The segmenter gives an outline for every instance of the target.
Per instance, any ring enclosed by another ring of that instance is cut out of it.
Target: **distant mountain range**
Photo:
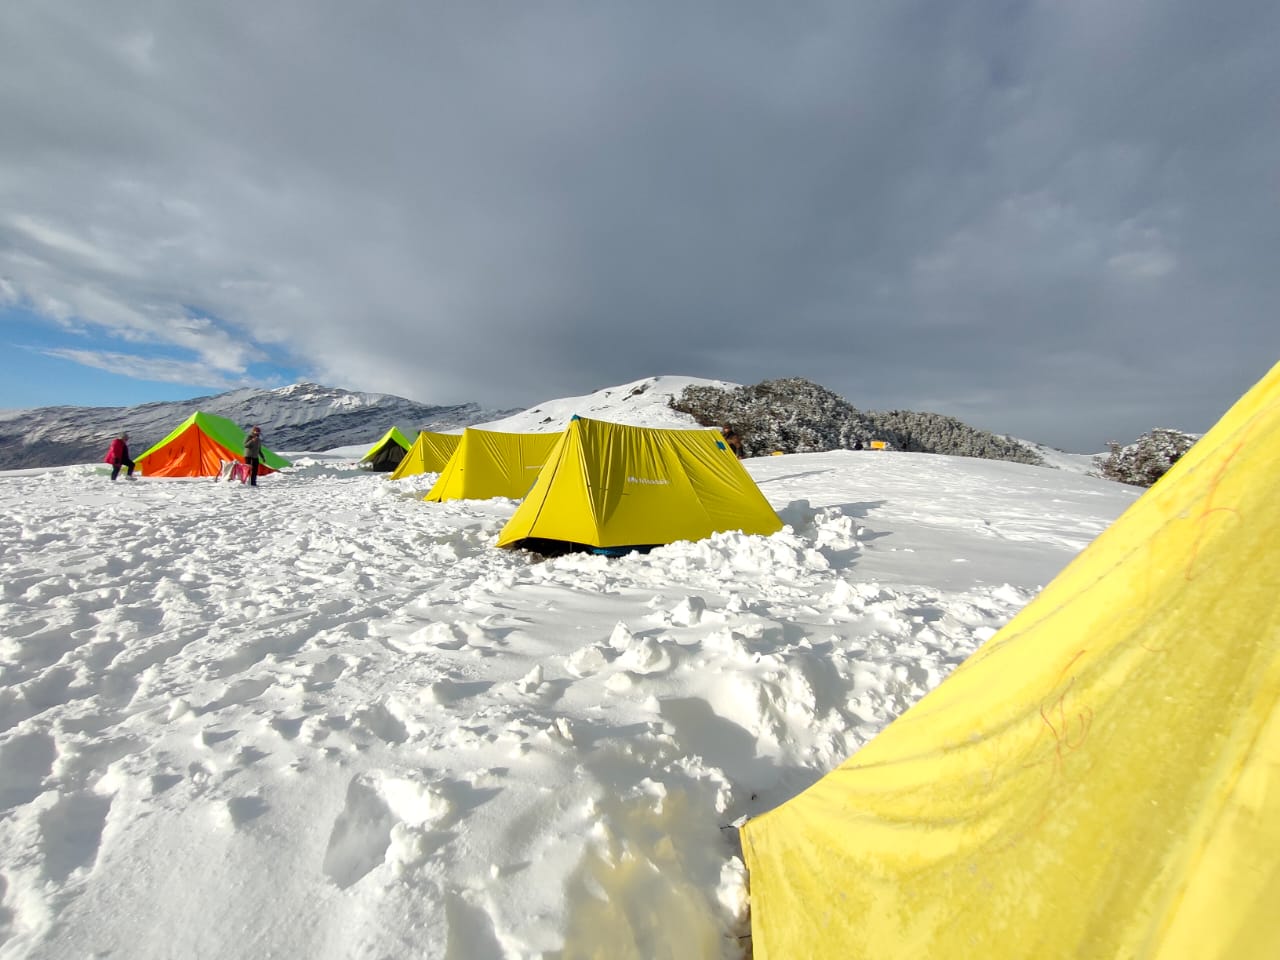
[[[191,414],[200,411],[225,417],[243,426],[261,425],[267,445],[276,451],[319,451],[347,445],[372,444],[394,424],[414,436],[418,430],[449,431],[503,417],[516,411],[485,409],[473,403],[451,406],[429,406],[392,395],[353,392],[306,382],[270,390],[244,389],[181,401],[152,403],[129,407],[48,407],[0,412],[0,469],[17,469],[94,462],[102,457],[111,438],[124,430],[130,434],[130,449],[135,456],[162,439]]]
[[[452,406],[426,405],[392,395],[355,392],[305,382],[271,390],[244,389],[182,401],[153,403],[130,407],[48,407],[0,412],[0,471],[97,462],[102,457],[112,436],[128,431],[134,457],[161,440],[196,410],[223,416],[245,427],[260,424],[268,447],[282,453],[333,451],[340,448],[367,449],[393,425],[412,437],[420,430],[451,432],[470,426],[509,432],[553,432],[563,430],[571,417],[578,415],[641,426],[672,428],[732,424],[748,443],[748,453],[820,451],[855,447],[855,439],[885,438],[896,449],[1010,460],[1082,472],[1095,472],[1094,457],[1062,453],[1041,445],[972,429],[951,417],[895,411],[884,413],[855,410],[846,400],[818,385],[799,379],[768,381],[749,388],[723,381],[677,376],[658,376],[598,390],[588,395],[548,400],[527,409],[494,410],[471,403]]]

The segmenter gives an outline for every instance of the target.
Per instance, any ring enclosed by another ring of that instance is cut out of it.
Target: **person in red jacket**
[[[128,433],[123,433],[112,440],[104,460],[112,465],[111,481],[116,481],[122,466],[127,467],[127,479],[136,480],[134,476],[135,461],[130,459],[128,447]]]

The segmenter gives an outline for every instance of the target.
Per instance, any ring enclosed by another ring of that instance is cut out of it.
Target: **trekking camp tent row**
[[[431,472],[438,473],[443,470],[461,440],[461,435],[421,431],[389,478],[395,480],[410,476]]]
[[[849,957],[1140,958],[1280,958],[1280,613],[1280,497],[1280,364],[1001,631],[849,760],[798,796],[744,825],[741,834],[750,880],[754,960]]]
[[[608,552],[650,547],[680,540],[697,540],[728,529],[767,536],[784,526],[741,463],[717,431],[641,428],[574,416],[563,433],[517,434],[466,428],[461,436],[436,434],[457,444],[425,501],[505,497],[523,501],[500,533],[497,546],[542,550],[591,549]]]
[[[646,547],[682,540],[699,540],[726,529],[767,536],[784,526],[744,467],[717,431],[640,428],[574,416],[565,432],[557,437],[534,484],[499,536],[498,546],[561,547],[604,549]]]
[[[359,462],[360,465],[366,465],[378,472],[395,471],[412,445],[397,427],[393,426],[366,453]]]
[[[168,435],[137,458],[138,472],[147,477],[217,477],[224,461],[245,462],[243,453],[245,433],[236,423],[224,417],[197,411],[185,420]],[[263,446],[259,473],[264,475],[292,464]]]

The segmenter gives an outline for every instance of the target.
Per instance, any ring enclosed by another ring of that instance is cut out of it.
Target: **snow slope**
[[[730,382],[678,376],[657,376],[600,390],[585,396],[548,400],[524,411],[477,426],[485,429],[508,432],[560,432],[574,415],[632,425],[679,429],[695,428],[699,426],[692,416],[670,409],[669,402],[690,386],[704,386],[730,390],[740,386]]]
[[[261,958],[743,957],[748,930],[746,881],[732,825],[790,797],[854,752],[995,632],[1141,491],[1073,473],[1000,462],[916,454],[835,452],[754,459],[745,464],[789,526],[768,539],[731,533],[614,560],[578,555],[548,561],[491,547],[514,501],[422,503],[433,474],[391,482],[335,456],[310,455],[253,489],[210,480],[110,481],[94,466],[0,474],[0,924],[0,958]],[[569,401],[542,406],[553,421],[590,409]]]

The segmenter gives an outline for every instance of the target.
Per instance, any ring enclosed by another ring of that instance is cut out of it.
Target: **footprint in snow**
[[[420,860],[429,852],[425,837],[432,827],[451,812],[451,803],[434,785],[409,777],[394,777],[380,771],[355,776],[349,784],[343,807],[334,822],[322,866],[323,873],[337,886],[346,890],[387,860],[402,865]]]
[[[0,811],[26,804],[44,792],[43,781],[50,773],[58,754],[55,742],[49,735],[42,733],[31,733],[18,736],[0,745],[0,771],[4,771],[0,783]]]
[[[43,854],[43,872],[47,879],[59,884],[63,883],[78,869],[90,870],[96,861],[106,820],[112,804],[112,798],[84,792],[61,796],[53,806],[43,812],[39,817],[40,847]]]

